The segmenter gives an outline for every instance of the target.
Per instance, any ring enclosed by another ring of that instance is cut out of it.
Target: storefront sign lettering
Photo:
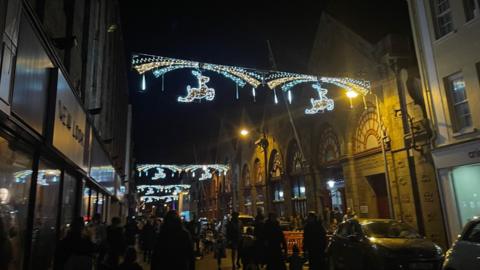
[[[61,100],[58,100],[58,104],[59,118],[63,125],[72,132],[72,137],[82,146],[84,146],[84,137],[85,137],[84,133],[77,123],[75,123],[75,121],[72,116],[67,107],[63,104]]]

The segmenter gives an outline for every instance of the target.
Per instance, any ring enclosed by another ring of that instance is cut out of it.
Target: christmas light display
[[[288,101],[291,103],[293,99],[293,93],[289,92],[297,85],[304,83],[321,83],[335,85],[347,91],[354,91],[363,95],[369,94],[370,88],[370,82],[364,80],[360,80],[349,78],[324,77],[312,75],[275,71],[265,71],[247,68],[212,64],[186,60],[176,59],[158,56],[144,55],[134,55],[132,62],[133,67],[139,74],[144,75],[144,73],[151,71],[157,78],[164,75],[169,72],[180,69],[195,69],[195,75],[199,81],[198,88],[187,87],[188,96],[177,98],[181,102],[190,102],[203,99],[208,100],[213,100],[215,93],[214,89],[206,87],[209,77],[200,74],[200,70],[210,71],[221,75],[233,81],[236,85],[235,98],[239,98],[238,86],[243,87],[248,84],[252,87],[252,95],[255,102],[255,89],[262,85],[265,85],[272,90],[279,88],[283,91],[288,93]],[[311,112],[315,113],[322,110],[322,106],[326,109],[331,108],[333,100],[322,101],[313,98]],[[142,90],[146,89],[145,77],[142,75]],[[275,92],[274,92],[274,102],[279,102]],[[206,81],[202,82],[202,76]]]
[[[201,172],[199,180],[205,180],[209,179],[213,176],[212,172],[218,172],[218,174],[226,174],[230,168],[228,165],[218,164],[201,164],[175,165],[153,164],[141,164],[137,166],[137,171],[140,177],[144,176],[148,178],[148,172],[151,170],[155,170],[154,176],[151,176],[151,180],[163,179],[167,178],[166,170],[172,171],[172,176],[173,178],[175,173],[183,173],[181,172],[191,173],[191,177],[195,178],[195,171],[199,170],[203,171]]]
[[[157,167],[157,172],[155,174],[151,179],[153,180],[164,179],[166,178],[166,174],[163,168]]]
[[[215,96],[215,90],[212,88],[210,88],[205,84],[209,82],[210,78],[201,74],[200,72],[196,71],[192,71],[192,74],[197,77],[198,83],[198,87],[196,88],[192,88],[189,84],[187,87],[187,96],[183,97],[178,97],[178,101],[181,102],[191,102],[195,100],[200,100],[205,99],[209,101],[213,100]]]
[[[318,92],[319,98],[317,99],[311,98],[310,100],[311,104],[311,108],[309,108],[305,109],[305,114],[315,114],[320,112],[324,112],[326,110],[330,111],[334,109],[334,101],[326,96],[328,90],[324,88],[322,88],[320,84],[315,84],[311,86]]]

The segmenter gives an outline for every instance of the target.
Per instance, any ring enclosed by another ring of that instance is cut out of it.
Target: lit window
[[[480,0],[463,0],[464,8],[465,12],[466,20],[469,21],[476,17],[480,16]]]
[[[451,10],[449,0],[432,0],[431,2],[432,4],[433,18],[435,22],[436,37],[439,38],[449,33],[453,30],[453,24],[451,14]]]
[[[446,87],[449,92],[451,115],[453,127],[455,131],[461,131],[461,130],[472,126],[472,120],[466,91],[465,86],[465,82],[463,77],[461,73],[459,73],[454,75],[450,76],[446,79]]]

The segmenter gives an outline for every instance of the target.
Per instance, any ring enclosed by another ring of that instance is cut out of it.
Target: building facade
[[[423,95],[426,101],[427,114],[435,133],[431,142],[432,148],[432,155],[435,165],[438,186],[441,194],[444,225],[447,229],[448,240],[451,244],[457,237],[465,223],[473,217],[480,215],[480,183],[478,179],[480,175],[480,135],[479,131],[480,123],[480,108],[475,105],[480,99],[480,1],[475,0],[455,1],[450,0],[440,1],[436,0],[425,1],[409,0],[410,16],[416,51],[422,82]]]
[[[252,131],[248,137],[242,138],[231,131],[219,133],[219,142],[229,142],[234,147],[219,147],[219,156],[226,156],[233,161],[232,172],[232,187],[236,197],[232,208],[246,214],[255,215],[258,209],[268,212],[275,212],[283,219],[292,221],[306,216],[309,211],[315,211],[328,218],[324,213],[325,208],[337,208],[344,213],[350,208],[360,217],[377,218],[393,218],[405,221],[439,244],[446,245],[440,200],[433,164],[429,154],[429,142],[431,134],[419,85],[420,79],[413,51],[411,50],[408,36],[388,35],[378,41],[368,41],[325,12],[321,18],[311,56],[308,73],[314,75],[365,79],[371,82],[372,92],[364,97],[348,98],[343,89],[328,86],[328,97],[335,100],[335,110],[321,114],[309,115],[304,114],[311,98],[316,98],[314,89],[308,84],[298,91],[294,90],[295,102],[290,105],[281,101],[276,105],[265,105],[264,121],[256,124],[248,119],[248,112],[236,124],[235,130],[244,127]],[[268,142],[262,144],[262,138]],[[223,129],[234,129],[230,126]]]
[[[125,198],[130,172],[130,141],[128,98],[123,46],[119,24],[118,1],[39,1],[1,0],[0,5],[0,33],[2,37],[0,48],[0,200],[0,223],[8,235],[2,235],[2,239],[8,239],[12,246],[12,259],[7,269],[53,269],[56,242],[62,238],[74,217],[81,216],[88,222],[95,213],[100,213],[105,221],[114,215],[123,217],[127,214]]]

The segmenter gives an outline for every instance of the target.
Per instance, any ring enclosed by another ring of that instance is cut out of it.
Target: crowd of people
[[[152,270],[166,269],[195,270],[195,261],[198,257],[214,255],[219,270],[229,250],[232,269],[257,270],[261,269],[272,270],[301,269],[307,262],[309,269],[320,269],[324,267],[325,250],[327,243],[327,231],[343,220],[354,217],[355,213],[349,209],[344,215],[338,209],[326,210],[320,217],[314,212],[310,212],[306,218],[298,222],[296,228],[303,231],[303,246],[293,245],[289,255],[285,235],[276,214],[270,213],[266,218],[259,209],[251,226],[244,226],[239,218],[239,213],[233,212],[230,218],[205,226],[195,216],[189,221],[183,221],[175,211],[169,211],[162,218],[150,217],[139,220],[129,218],[124,226],[119,218],[115,216],[107,227],[98,213],[86,225],[82,217],[74,218],[65,237],[60,241],[55,258],[56,269],[138,270],[142,268],[137,261],[137,252],[142,255],[143,265],[150,265]]]

